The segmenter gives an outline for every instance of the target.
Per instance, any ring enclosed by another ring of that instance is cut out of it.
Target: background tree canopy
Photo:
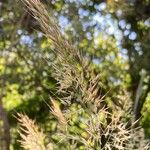
[[[128,98],[132,105],[129,109],[130,115],[124,117],[130,122],[131,117],[135,120],[139,119],[138,124],[143,127],[146,138],[150,138],[150,62],[150,4],[149,0],[136,0],[132,1],[124,0],[73,0],[40,0],[46,6],[50,16],[52,16],[58,24],[64,37],[70,40],[76,48],[82,51],[82,55],[88,60],[95,76],[100,73],[99,89],[98,94],[106,97],[104,99],[110,108],[114,107],[118,107],[122,108]],[[32,12],[25,7],[23,2],[10,0],[0,0],[0,148],[16,150],[20,148],[20,143],[17,141],[20,137],[17,131],[18,127],[17,121],[14,115],[18,112],[26,113],[30,118],[35,119],[39,126],[43,128],[44,132],[55,134],[57,123],[56,119],[51,115],[49,107],[50,103],[50,97],[61,97],[62,99],[66,97],[66,93],[59,93],[57,87],[59,79],[54,77],[52,63],[57,60],[57,55],[53,52],[55,48],[50,40],[43,35],[39,22],[33,17]],[[82,125],[76,116],[80,114],[74,114],[72,122],[73,126],[70,131],[80,133],[86,136],[82,129]],[[80,105],[72,100],[70,105],[70,110],[73,111],[80,109]],[[85,71],[84,77],[86,76],[85,80],[90,81]],[[68,84],[69,78],[66,73],[66,84]],[[53,137],[54,141],[58,141],[57,137]],[[123,105],[121,100],[124,101]],[[125,93],[127,93],[127,98]]]

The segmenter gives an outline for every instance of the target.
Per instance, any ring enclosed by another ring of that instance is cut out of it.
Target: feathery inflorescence
[[[41,26],[41,29],[47,38],[51,40],[54,47],[54,51],[53,51],[56,55],[56,60],[53,64],[53,75],[58,82],[57,92],[61,95],[58,99],[51,98],[52,105],[50,108],[52,113],[58,121],[58,127],[55,134],[59,140],[60,139],[58,143],[54,142],[49,144],[53,145],[54,149],[60,149],[62,142],[66,149],[79,149],[80,145],[84,149],[93,150],[98,149],[109,150],[116,149],[120,150],[139,149],[140,142],[137,142],[141,136],[138,137],[139,133],[137,129],[133,128],[133,126],[127,127],[127,121],[125,121],[126,112],[129,108],[129,103],[122,109],[118,107],[110,108],[108,106],[104,99],[106,95],[100,95],[100,88],[99,84],[100,80],[100,75],[96,75],[92,69],[91,65],[87,58],[81,55],[81,52],[71,44],[71,42],[65,39],[53,17],[50,17],[48,12],[43,4],[38,0],[22,0],[27,7],[29,12],[31,13]],[[37,149],[41,150],[45,149],[44,142],[45,136],[42,131],[40,133],[37,127],[28,117],[23,115],[19,115],[19,121],[21,125],[21,130],[20,134],[22,139],[21,142],[22,146],[26,149],[32,150]],[[61,103],[64,107],[63,111],[57,101]],[[46,147],[46,149],[50,149],[53,147],[51,145],[50,147]],[[72,109],[73,104],[77,109]],[[142,148],[144,149],[148,148],[143,146]],[[146,141],[142,138],[143,143]],[[130,99],[127,97],[126,101]],[[137,139],[134,138],[135,134]]]
[[[37,150],[46,150],[46,147],[44,145],[45,136],[43,132],[41,131],[39,131],[39,129],[37,125],[36,126],[34,121],[29,119],[26,115],[21,114],[17,114],[17,118],[21,126],[20,127],[20,131],[19,131],[22,141],[21,139],[21,144],[23,148],[32,150],[36,149]]]

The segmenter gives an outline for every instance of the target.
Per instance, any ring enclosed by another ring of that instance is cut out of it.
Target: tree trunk
[[[0,142],[0,146],[1,150],[9,150],[10,142],[10,128],[8,120],[6,113],[6,112],[3,107],[1,103],[0,104],[0,122],[2,122],[2,127],[1,125],[2,130],[2,134],[1,132],[0,137],[1,135],[0,139],[1,137]]]

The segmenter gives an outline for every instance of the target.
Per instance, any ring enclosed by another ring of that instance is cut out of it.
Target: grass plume
[[[39,23],[44,34],[47,38],[51,40],[55,48],[54,53],[56,54],[57,58],[55,62],[53,62],[53,75],[58,82],[58,92],[64,95],[63,97],[59,97],[60,103],[64,106],[64,110],[61,110],[57,103],[53,99],[52,101],[51,112],[57,119],[59,123],[59,128],[66,128],[66,132],[62,132],[61,130],[56,130],[55,136],[60,140],[54,144],[55,149],[61,149],[60,147],[67,149],[79,149],[79,147],[90,150],[100,149],[105,150],[111,150],[115,149],[119,150],[132,149],[138,149],[136,140],[134,139],[134,135],[139,133],[137,130],[131,127],[127,129],[127,123],[124,116],[126,116],[127,112],[118,107],[115,107],[110,109],[104,99],[105,96],[100,94],[100,88],[99,84],[100,80],[100,75],[96,75],[91,68],[90,63],[87,58],[81,55],[81,52],[72,45],[71,42],[66,39],[61,32],[56,22],[53,17],[50,17],[48,12],[43,4],[38,0],[22,0],[25,4],[30,12]],[[21,141],[22,147],[32,150],[36,149],[42,150],[46,148],[43,143],[45,136],[43,133],[38,131],[38,128],[33,121],[26,116],[19,114],[19,121],[21,125],[21,130],[20,134],[22,139]],[[142,136],[135,136],[139,139]],[[143,143],[145,142],[143,137]],[[37,140],[38,144],[35,144]],[[71,107],[75,107],[75,109]]]

